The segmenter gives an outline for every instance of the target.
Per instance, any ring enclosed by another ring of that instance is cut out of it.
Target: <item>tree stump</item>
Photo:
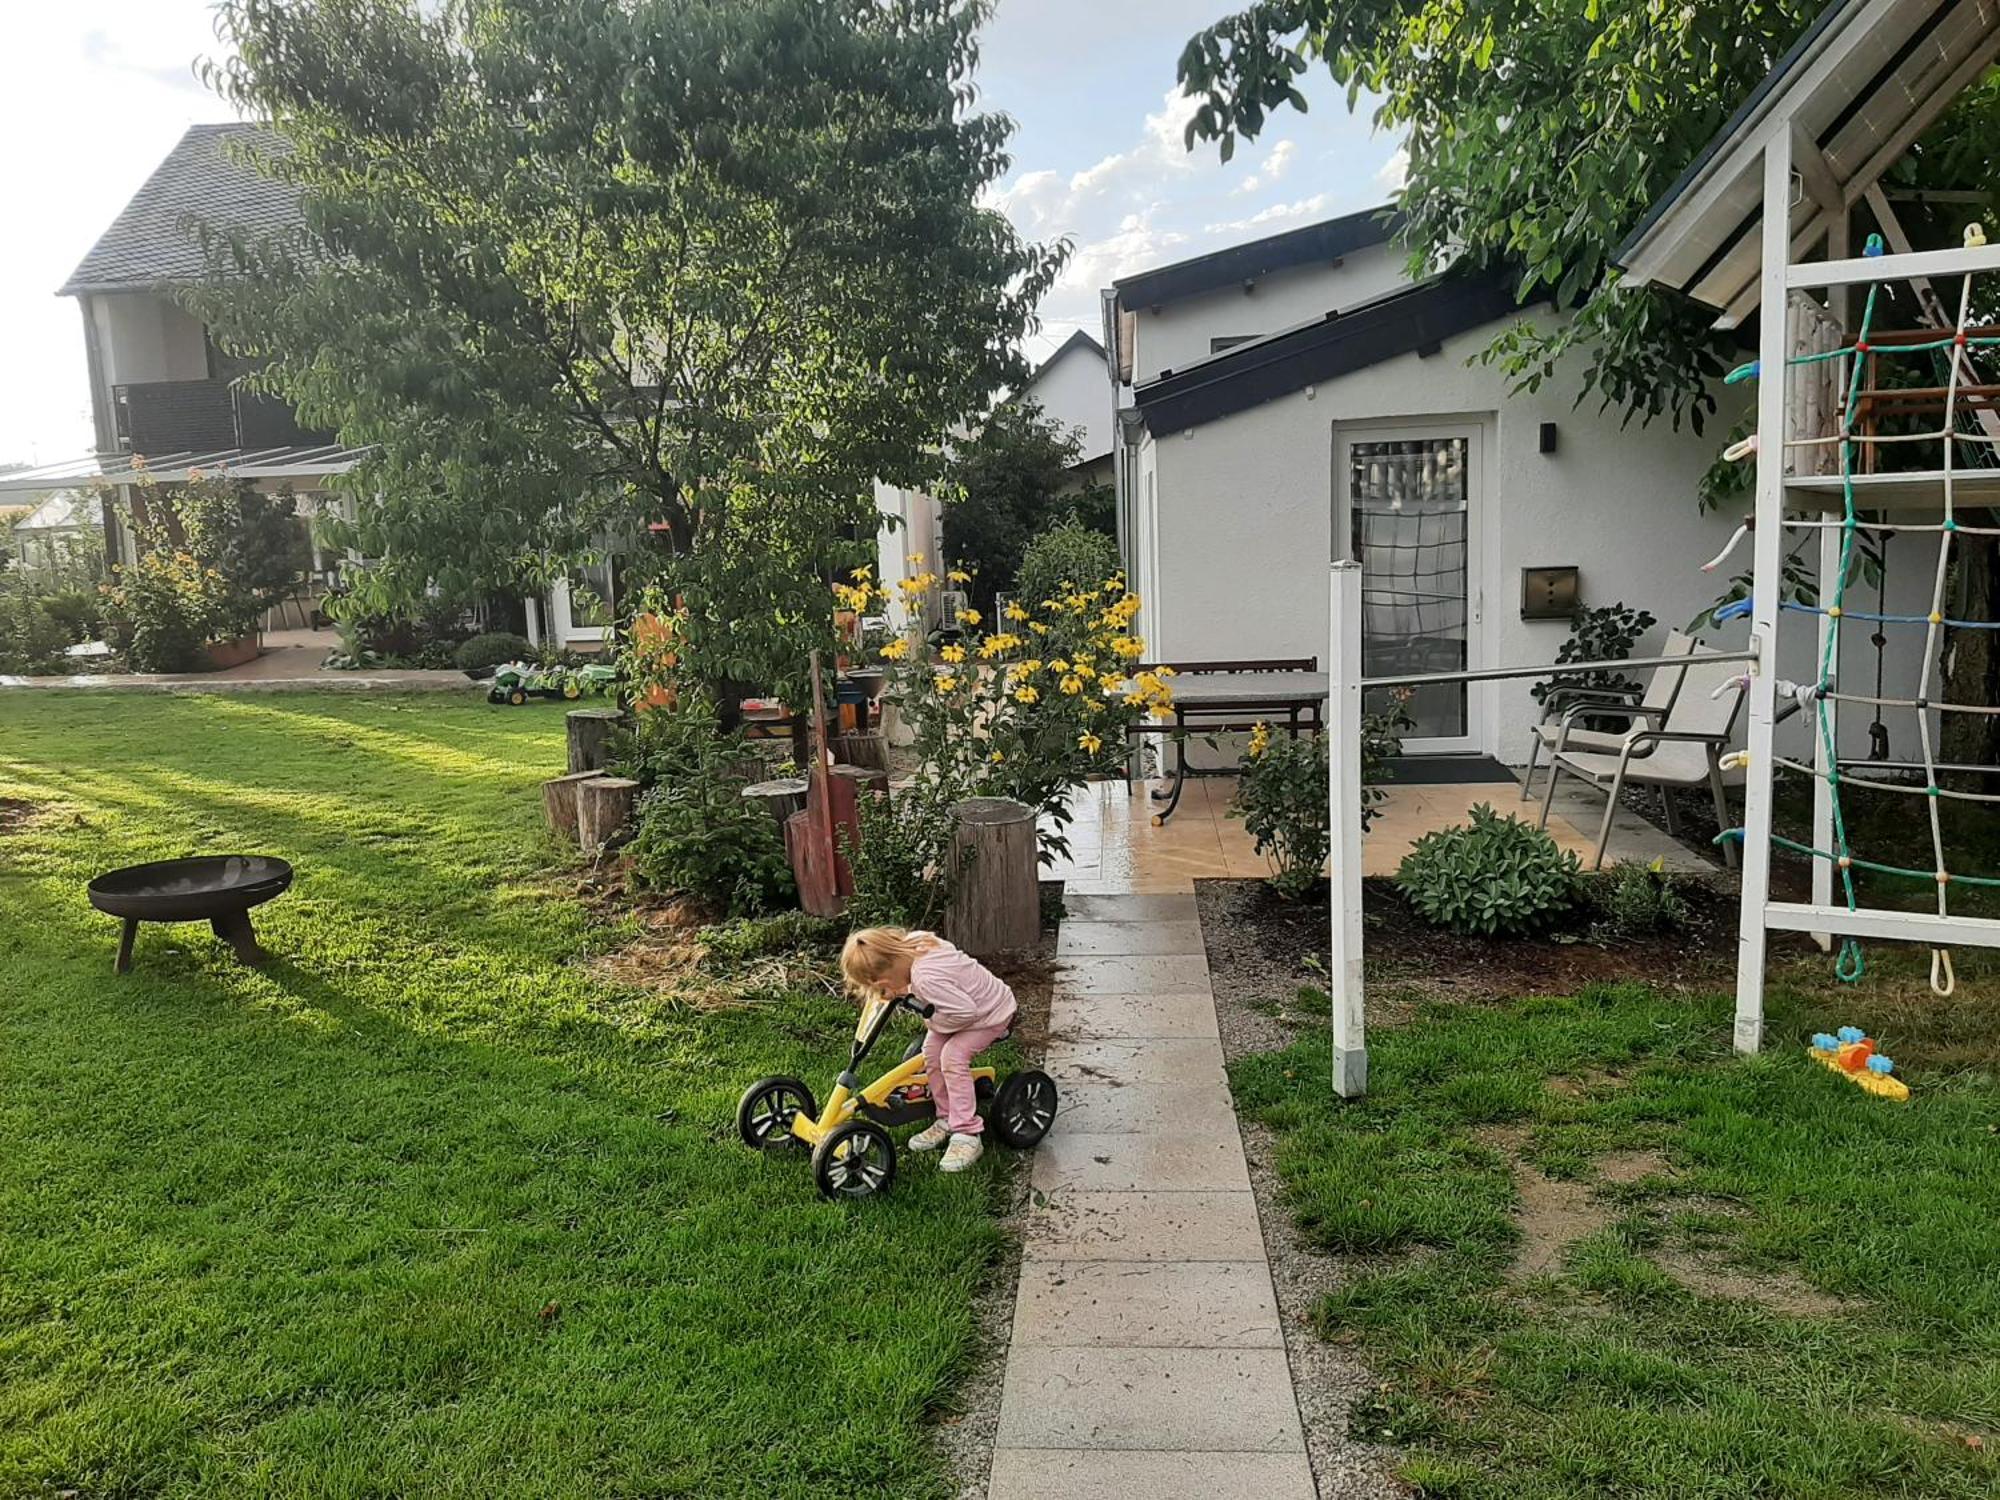
[[[815,811],[801,810],[790,817],[785,824],[785,838],[788,855],[798,887],[802,909],[811,916],[835,917],[843,910],[844,900],[839,891],[835,868]]]
[[[886,737],[877,731],[838,735],[831,744],[836,762],[842,765],[880,770],[886,774],[889,769],[889,749]]]
[[[805,808],[810,784],[804,777],[788,777],[758,782],[744,787],[741,794],[747,801],[763,807],[773,817],[782,833],[792,815]]]
[[[969,798],[956,805],[957,827],[954,839],[954,886],[944,925],[945,935],[960,948],[980,959],[1033,949],[1040,937],[1040,907],[1036,819],[1033,808],[1008,798]]]
[[[552,833],[567,842],[576,843],[579,838],[579,792],[582,784],[599,777],[602,773],[595,771],[583,771],[548,780],[541,785],[546,820]]]
[[[618,709],[582,709],[569,711],[566,716],[568,759],[567,769],[570,774],[601,771],[608,764],[610,740],[614,732],[625,725],[625,716]]]
[[[579,782],[578,805],[578,841],[587,852],[594,852],[624,840],[621,836],[631,819],[640,787],[635,779],[598,776]]]
[[[836,781],[844,783],[851,789],[849,795],[856,800],[871,791],[887,795],[890,789],[890,778],[886,767],[879,768],[858,764],[836,764],[830,768],[830,776]],[[836,811],[842,804],[836,801]]]

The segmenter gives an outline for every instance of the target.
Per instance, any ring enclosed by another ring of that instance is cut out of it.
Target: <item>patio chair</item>
[[[1553,752],[1559,742],[1579,751],[1619,752],[1631,728],[1643,722],[1658,725],[1668,715],[1681,688],[1683,666],[1654,668],[1644,684],[1620,689],[1583,685],[1565,685],[1558,679],[1551,687],[1543,703],[1542,717],[1532,728],[1529,754],[1520,800],[1528,801],[1540,752],[1545,749]],[[1676,629],[1669,632],[1660,656],[1676,657],[1692,655],[1700,642]],[[1593,730],[1578,721],[1605,718],[1624,719],[1627,727],[1616,731]]]
[[[1707,653],[1696,651],[1683,670],[1680,688],[1658,727],[1638,723],[1621,738],[1615,751],[1574,750],[1560,730],[1552,752],[1539,826],[1546,828],[1559,778],[1566,773],[1608,793],[1591,868],[1601,870],[1619,794],[1628,782],[1674,790],[1708,784],[1720,826],[1730,826],[1721,762],[1735,728],[1744,696],[1739,685],[1743,668],[1735,663],[1703,660]],[[1668,832],[1678,832],[1670,798],[1666,801]],[[1725,843],[1725,860],[1734,867],[1734,847]]]

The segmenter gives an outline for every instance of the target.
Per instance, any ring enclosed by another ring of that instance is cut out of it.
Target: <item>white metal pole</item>
[[[1737,1051],[1755,1053],[1761,1046],[1771,846],[1774,734],[1786,425],[1786,379],[1791,160],[1790,130],[1773,130],[1764,155],[1756,514],[1751,640],[1760,657],[1751,670],[1738,967],[1734,1041]]]
[[[1814,781],[1812,841],[1814,848],[1831,849],[1834,843],[1833,786],[1826,778],[1835,770],[1839,742],[1838,703],[1830,700],[1823,705],[1826,733],[1813,730],[1814,766],[1819,774]],[[1819,532],[1818,586],[1822,599],[1833,598],[1844,549],[1844,532],[1828,526]],[[1851,226],[1847,211],[1843,207],[1830,222],[1825,250],[1829,261],[1848,258],[1851,248]],[[1839,286],[1828,290],[1827,305],[1843,336],[1853,335],[1853,287]],[[1812,904],[1832,906],[1835,868],[1826,860],[1812,861]],[[1815,663],[1827,660],[1827,649],[1837,627],[1831,616],[1819,616]],[[1839,393],[1831,419],[1838,422],[1847,387],[1848,368],[1844,360],[1834,362]],[[1835,943],[1830,931],[1811,934],[1820,949],[1831,952]],[[1841,663],[1833,663],[1837,678]]]
[[[1342,1098],[1357,1098],[1365,1093],[1367,1077],[1363,966],[1361,780],[1362,716],[1362,568],[1356,561],[1334,562],[1331,575],[1328,726],[1331,874],[1331,962],[1329,971],[1332,994],[1333,1078],[1335,1092]]]

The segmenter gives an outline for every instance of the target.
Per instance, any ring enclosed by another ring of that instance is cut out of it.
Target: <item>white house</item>
[[[1578,403],[1576,371],[1560,368],[1537,394],[1510,394],[1508,376],[1475,358],[1511,318],[1559,316],[1545,306],[1523,309],[1506,274],[1452,273],[1414,284],[1406,278],[1387,210],[1348,217],[1125,279],[1105,294],[1110,384],[1130,384],[1119,467],[1127,565],[1146,604],[1141,623],[1155,659],[1171,661],[1327,657],[1329,562],[1353,558],[1365,568],[1363,667],[1370,676],[1551,663],[1570,626],[1549,592],[1573,568],[1581,605],[1625,604],[1650,611],[1661,623],[1640,654],[1713,603],[1748,553],[1717,575],[1700,568],[1726,544],[1741,515],[1701,513],[1696,491],[1741,403],[1733,390],[1703,435]],[[1411,752],[1481,752],[1514,764],[1524,759],[1534,709],[1528,681],[1425,688],[1414,698]]]

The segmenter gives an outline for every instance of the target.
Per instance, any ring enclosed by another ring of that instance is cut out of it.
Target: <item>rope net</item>
[[[1942,785],[1940,773],[1997,769],[1946,763],[1939,756],[1931,713],[1996,714],[2000,708],[1941,702],[1942,636],[1946,630],[2000,631],[2000,622],[1955,618],[1946,609],[1956,536],[2000,534],[2000,527],[1960,524],[1956,489],[1965,472],[1958,445],[1967,444],[1974,468],[1989,469],[2000,452],[2000,422],[1994,416],[1997,387],[1980,385],[1969,361],[1973,350],[2000,348],[2000,335],[1970,334],[1973,276],[1963,276],[1956,317],[1949,333],[1934,338],[1875,333],[1883,282],[1870,285],[1853,341],[1789,357],[1788,368],[1850,361],[1835,409],[1838,429],[1830,435],[1787,438],[1785,450],[1837,450],[1840,504],[1838,517],[1784,519],[1788,532],[1840,531],[1839,559],[1830,579],[1821,578],[1818,602],[1781,598],[1780,609],[1824,621],[1817,676],[1808,684],[1779,683],[1778,693],[1812,715],[1819,765],[1774,756],[1774,769],[1826,781],[1829,793],[1833,848],[1772,836],[1773,847],[1833,865],[1848,912],[1860,911],[1856,871],[1933,885],[1938,917],[1951,916],[1951,887],[2000,888],[2000,878],[1967,874],[1950,869],[1941,804],[1954,801],[2000,805],[2000,796]],[[1907,522],[1862,514],[1856,462],[1880,444],[1938,443],[1943,467],[1931,474],[1941,492],[1941,518]],[[1920,797],[1927,817],[1932,863],[1926,870],[1859,858],[1851,848],[1845,791],[1851,778],[1873,789]],[[1847,598],[1863,538],[1873,538],[1875,564],[1881,568],[1885,542],[1894,535],[1935,538],[1929,609],[1919,614],[1853,608]],[[1884,387],[1898,397],[1942,400],[1942,426],[1910,432],[1861,431],[1863,380],[1872,356],[1929,356],[1942,367],[1941,386],[1906,392]],[[1873,709],[1884,762],[1887,746],[1879,715],[1886,709],[1909,710],[1914,718],[1921,758],[1898,765],[1921,774],[1921,784],[1844,775],[1858,763],[1841,759],[1835,737],[1835,708],[1845,702]],[[1912,697],[1884,696],[1879,670],[1885,626],[1922,628],[1922,663]],[[1874,694],[1842,691],[1838,679],[1843,628],[1850,620],[1874,625],[1879,677]],[[1859,940],[1849,935],[1840,946],[1834,972],[1845,981],[1859,980],[1867,968]],[[1948,950],[1933,947],[1932,988],[1949,995],[1953,981]],[[1919,300],[1937,323],[1944,319],[1935,297],[1920,289]],[[1731,383],[1758,375],[1755,361],[1731,373]],[[1983,430],[1964,431],[1965,419],[1985,415]],[[1721,838],[1743,839],[1741,827],[1724,831]],[[1878,235],[1866,253],[1882,253]]]

